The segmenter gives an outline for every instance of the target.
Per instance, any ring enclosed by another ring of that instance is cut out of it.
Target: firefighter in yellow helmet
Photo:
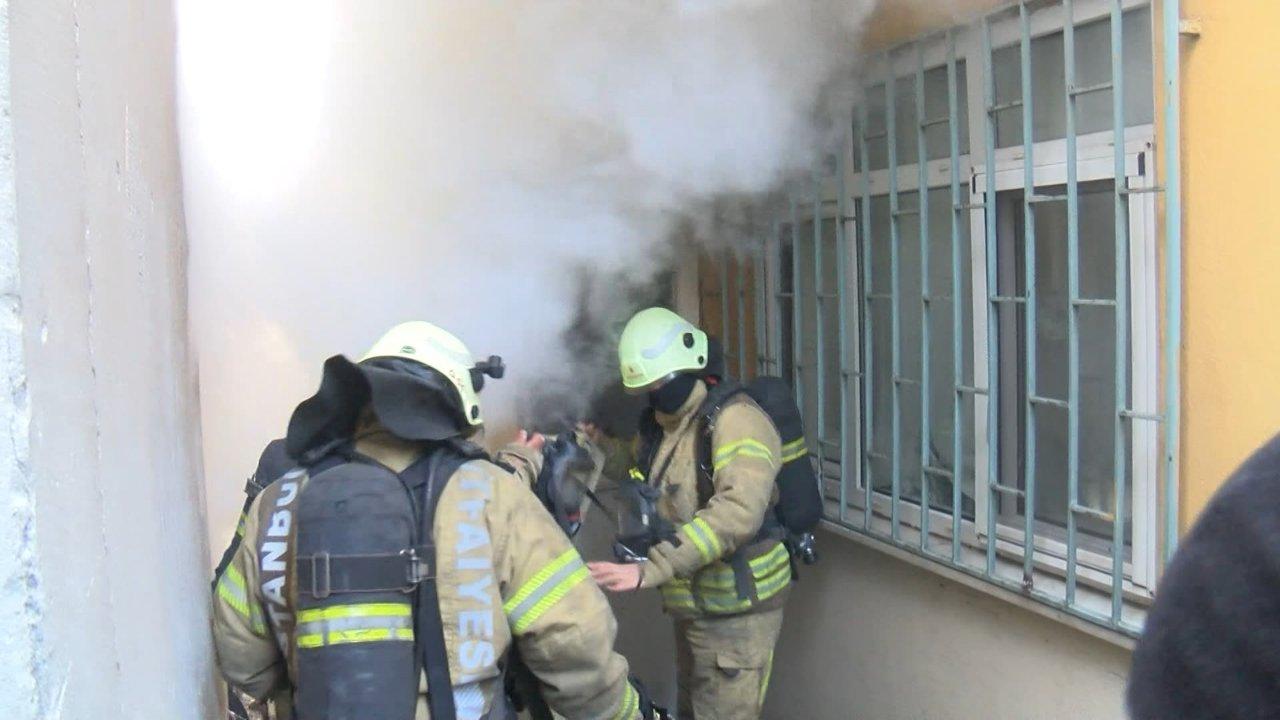
[[[670,529],[669,536],[653,545],[635,564],[591,563],[591,572],[599,585],[614,592],[659,588],[666,612],[675,618],[680,719],[685,720],[738,720],[759,718],[771,672],[773,650],[781,629],[784,604],[792,579],[788,552],[770,521],[781,452],[779,435],[768,415],[744,393],[730,397],[711,419],[711,428],[700,427],[701,410],[710,390],[702,372],[708,364],[708,338],[704,332],[668,309],[650,308],[635,315],[624,328],[618,347],[623,386],[631,393],[647,393],[651,408],[642,424],[636,464],[629,473],[639,488],[651,488],[657,513]],[[710,484],[699,482],[698,444],[704,431],[710,433]]]
[[[508,447],[494,462],[468,441],[483,425],[479,393],[485,378],[503,375],[500,358],[476,363],[459,339],[427,322],[409,322],[390,330],[357,365],[340,355],[327,360],[320,390],[294,410],[285,446],[296,467],[264,488],[246,512],[241,543],[214,584],[213,628],[219,666],[228,683],[256,700],[283,695],[293,707],[277,708],[278,716],[309,720],[445,720],[513,717],[503,690],[503,666],[515,645],[553,710],[568,719],[648,718],[653,710],[629,677],[627,662],[613,650],[617,621],[574,547],[529,489],[542,463],[536,437]]]

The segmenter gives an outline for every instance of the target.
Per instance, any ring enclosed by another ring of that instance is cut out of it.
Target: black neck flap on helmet
[[[465,417],[460,396],[455,387],[439,372],[415,361],[399,358],[377,358],[358,364],[339,354],[325,361],[321,385],[316,394],[298,405],[290,420],[286,442],[289,455],[305,464],[326,454],[336,446],[353,438],[361,411],[369,405],[378,420],[388,431],[400,438],[413,441],[441,441],[469,435],[474,430]]]

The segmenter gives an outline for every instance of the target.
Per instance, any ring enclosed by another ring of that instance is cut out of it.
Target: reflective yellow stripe
[[[225,570],[223,578],[227,580],[243,594],[245,591],[245,581],[243,576],[234,564],[229,564]]]
[[[260,637],[267,637],[267,630],[266,623],[259,605],[255,603],[251,608],[251,628],[253,633]]]
[[[243,576],[235,565],[228,565],[217,584],[217,594],[225,603],[250,622],[252,633],[265,638],[267,629],[265,621],[259,604],[250,600],[247,593]]]
[[[632,467],[629,471],[629,475],[631,479],[642,482],[646,479],[644,474],[636,467]]]
[[[774,550],[749,562],[755,582],[760,583],[774,579],[776,574],[784,570],[790,573],[790,564],[788,554],[785,547],[779,544]],[[733,569],[727,564],[700,574],[697,579],[698,588],[736,589],[736,582]]]
[[[674,579],[663,585],[661,591],[665,605],[670,608],[686,610],[704,610],[720,613],[738,612],[750,609],[752,602],[738,597],[732,568],[725,564],[709,573],[705,572],[697,576],[696,585],[698,600],[694,600],[694,589],[688,580]],[[785,546],[779,544],[771,551],[751,561],[753,576],[758,602],[764,602],[777,595],[789,586],[792,578],[789,559]]]
[[[229,606],[246,619],[251,619],[250,610],[246,598],[241,595],[237,595],[234,590],[221,580],[217,587],[217,595]]]
[[[304,610],[298,613],[297,622],[302,623],[343,618],[362,617],[406,617],[412,614],[411,606],[407,603],[368,603],[362,604],[339,605],[322,608],[316,608]]]
[[[299,635],[296,642],[299,648],[315,648],[331,645],[392,641],[414,641],[414,633],[412,629],[404,628],[365,628],[361,629],[340,630],[328,633],[327,637],[322,634]]]
[[[217,595],[232,608],[246,619],[251,619],[250,607],[248,601],[244,578],[235,565],[231,564],[227,566],[217,585]]]
[[[769,578],[761,580],[757,582],[757,595],[760,601],[764,601],[776,595],[788,586],[792,579],[789,569],[785,572],[780,572]]]
[[[242,513],[239,520],[237,527],[236,532],[237,537],[243,538],[246,529],[247,517],[244,513]]]
[[[805,439],[801,438],[787,444],[782,447],[782,463],[786,464],[796,460],[807,456],[808,452]]]
[[[617,711],[613,717],[616,720],[631,720],[639,712],[639,700],[638,693],[628,680],[622,700]]]
[[[767,661],[761,682],[759,692],[759,707],[763,708],[772,673],[774,657],[774,652],[772,650]]]
[[[514,631],[518,633],[525,631],[573,588],[589,576],[589,571],[575,549],[570,549],[552,561],[525,583],[515,595],[504,604],[504,610]]]
[[[304,610],[299,613],[295,631],[297,635],[296,644],[301,648],[313,648],[328,645],[389,640],[413,640],[412,607],[407,603],[357,603]]]
[[[664,604],[673,608],[692,610],[696,609],[691,592],[687,586],[672,586],[670,583],[661,587]]]
[[[782,564],[789,564],[789,554],[785,546],[780,543],[775,545],[774,549],[749,561],[749,565],[755,575],[765,574],[772,571],[778,566]]]
[[[715,451],[713,466],[714,470],[718,472],[739,456],[755,457],[766,461],[773,465],[773,455],[767,446],[756,440],[748,438],[723,445]]]
[[[701,518],[696,518],[680,528],[698,549],[704,561],[708,563],[718,559],[723,553],[723,548],[716,534],[707,522]]]
[[[699,529],[704,532],[708,539],[715,557],[718,558],[723,555],[723,547],[716,533],[706,521],[702,518],[698,517],[691,522]]]
[[[767,454],[771,455],[769,448],[764,444],[752,438],[745,438],[740,440],[729,443],[716,449],[714,456],[717,461],[744,448],[753,448],[762,451]]]

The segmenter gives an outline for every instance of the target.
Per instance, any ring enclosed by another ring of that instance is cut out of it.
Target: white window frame
[[[1154,416],[1157,412],[1160,358],[1158,344],[1160,310],[1157,289],[1159,267],[1155,249],[1157,240],[1154,193],[1130,194],[1129,242],[1130,294],[1130,375],[1133,410]],[[1158,562],[1157,539],[1159,504],[1158,477],[1158,433],[1150,422],[1133,422],[1133,447],[1129,461],[1132,480],[1129,499],[1133,521],[1131,558],[1124,563],[1126,579],[1138,591],[1150,591],[1154,586]],[[987,378],[990,360],[986,341],[987,321],[986,246],[986,213],[977,209],[971,213],[974,350],[975,378]],[[1107,131],[1078,138],[1077,178],[1080,183],[1114,179],[1113,132]],[[1128,189],[1151,189],[1154,185],[1153,126],[1126,128],[1125,148]],[[1067,183],[1066,140],[1037,143],[1033,149],[1034,177],[1037,188]],[[1025,189],[1021,146],[996,152],[996,193]],[[986,439],[988,398],[982,395],[975,403],[975,466],[986,469],[990,450]],[[1050,537],[1036,535],[1036,554],[1044,554],[1051,566],[1061,565],[1065,573],[1066,544]],[[1077,546],[1078,564],[1109,575],[1111,558]],[[984,163],[973,167],[971,203],[981,203],[985,195],[988,181]],[[1018,547],[1015,555],[1022,557],[1023,528],[998,522],[997,537]],[[989,492],[977,492],[975,499],[978,537],[986,538]]]

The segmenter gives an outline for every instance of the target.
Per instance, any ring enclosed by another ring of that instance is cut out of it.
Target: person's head
[[[398,325],[382,336],[356,364],[341,354],[326,361],[320,389],[315,395],[298,406],[289,422],[288,453],[298,458],[331,442],[350,438],[361,414],[367,407],[385,429],[404,440],[433,441],[471,437],[484,426],[479,396],[486,376],[501,378],[505,367],[496,355],[477,364],[464,344],[454,335],[428,322],[415,321]]]
[[[707,334],[669,309],[655,307],[640,311],[626,324],[619,341],[619,364],[624,388],[631,394],[648,394],[651,405],[660,412],[672,413],[679,409],[689,397],[708,363],[709,351]]]

